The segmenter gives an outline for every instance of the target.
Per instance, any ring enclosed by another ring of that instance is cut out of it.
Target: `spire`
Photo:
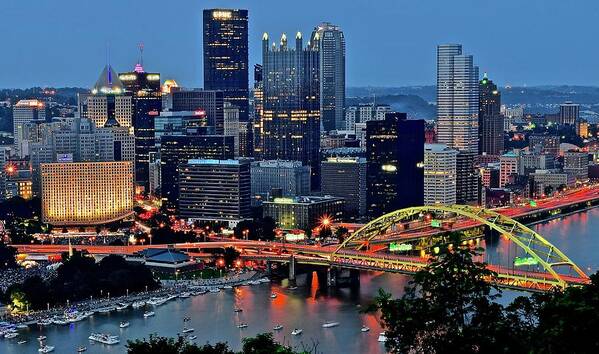
[[[138,73],[142,73],[144,72],[143,63],[143,56],[144,46],[143,42],[139,42],[138,46],[140,53],[139,59],[137,64],[135,65],[134,72]]]
[[[119,94],[124,91],[124,87],[114,70],[108,63],[104,68],[97,81],[92,88],[92,94]]]

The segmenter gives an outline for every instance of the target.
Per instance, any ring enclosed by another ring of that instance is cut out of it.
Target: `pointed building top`
[[[95,84],[92,88],[92,94],[120,94],[124,92],[124,87],[118,76],[112,67],[108,63],[104,68],[100,76]]]

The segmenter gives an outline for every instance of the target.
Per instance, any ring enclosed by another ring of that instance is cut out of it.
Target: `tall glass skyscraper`
[[[478,67],[474,66],[472,55],[463,55],[461,44],[445,44],[437,46],[437,108],[438,142],[461,151],[478,152],[478,111],[479,96]]]
[[[305,165],[310,165],[312,169],[312,188],[317,190],[320,183],[320,159],[319,152],[320,144],[319,51],[319,41],[311,42],[307,48],[303,47],[302,35],[298,32],[295,39],[295,47],[288,47],[286,34],[282,35],[279,46],[274,45],[269,49],[268,35],[264,33],[262,46],[263,54],[263,111],[260,119],[261,133],[260,142],[263,149],[263,158],[269,160],[287,160],[300,161]]]
[[[320,76],[320,90],[321,118],[323,129],[326,131],[338,129],[345,129],[344,111],[345,101],[345,40],[344,35],[339,26],[325,22],[316,26],[312,33],[311,40],[312,43],[318,43],[320,56],[319,66]]]
[[[248,11],[236,9],[204,9],[203,14],[203,36],[204,90],[220,90],[224,92],[225,100],[236,106],[240,109],[240,121],[248,121]]]

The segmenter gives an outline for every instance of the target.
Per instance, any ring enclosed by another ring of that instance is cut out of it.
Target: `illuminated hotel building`
[[[456,162],[458,152],[442,144],[426,144],[424,154],[424,205],[451,205],[456,204]]]
[[[132,96],[128,95],[124,95],[125,88],[115,72],[110,65],[106,65],[99,78],[91,91],[91,95],[87,96],[87,117],[95,123],[96,127],[111,126],[118,125],[122,127],[128,127],[132,126],[133,106]],[[80,108],[83,106],[80,101]]]
[[[377,217],[389,212],[408,207],[423,205],[424,176],[423,171],[424,147],[424,120],[408,120],[406,113],[388,113],[383,121],[374,120],[367,122],[366,147],[367,169],[367,212],[370,217]]]
[[[42,100],[20,100],[13,108],[13,130],[14,144],[17,155],[24,157],[28,155],[29,153],[26,147],[22,146],[24,133],[23,129],[25,124],[31,122],[41,122],[45,121],[45,109],[46,105]]]
[[[248,101],[249,90],[248,65],[248,11],[237,9],[204,9],[203,14],[203,56],[204,78],[204,89],[224,91],[225,100],[238,107],[240,111],[240,121],[248,121],[249,108]],[[217,130],[218,134],[222,133]]]
[[[282,35],[279,46],[269,47],[268,34],[264,33],[262,43],[264,98],[261,120],[261,143],[263,148],[262,157],[267,160],[283,160],[300,161],[305,165],[310,165],[312,174],[312,188],[318,191],[320,183],[320,100],[318,39],[304,49],[301,32],[295,35],[295,47],[288,47],[286,34]]]
[[[117,162],[92,162],[46,163],[41,165],[42,183],[42,218],[44,222],[54,225],[99,225],[123,219],[133,214],[133,197],[134,193],[133,180],[133,161],[119,161]]]

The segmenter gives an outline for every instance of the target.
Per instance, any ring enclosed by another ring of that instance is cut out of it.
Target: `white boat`
[[[386,332],[381,332],[378,337],[378,342],[386,342],[387,340],[385,333]]]
[[[20,340],[16,343],[19,344],[24,344],[28,342],[25,340]]]
[[[297,329],[297,328],[295,329],[290,333],[295,336],[300,335],[301,335],[303,331],[302,329]]]
[[[279,324],[278,324],[274,326],[273,329],[275,331],[282,330],[283,328],[283,326]]]
[[[210,288],[209,292],[213,293],[217,293],[220,292],[220,289],[218,288]]]
[[[55,347],[54,346],[44,345],[38,349],[38,352],[43,353],[49,353],[53,351],[54,351]]]
[[[119,343],[119,337],[115,335],[106,334],[100,333],[91,333],[89,337],[88,336],[89,340],[109,345],[114,345]]]
[[[127,321],[121,321],[119,325],[119,328],[125,328],[129,327],[130,323]]]
[[[370,331],[370,328],[366,326],[362,326],[361,331],[362,332],[366,332]]]
[[[188,298],[192,295],[188,292],[183,292],[177,297],[182,298]]]
[[[57,325],[67,325],[71,322],[67,321],[64,317],[56,317],[52,319],[52,322]]]
[[[80,352],[84,352],[88,349],[84,346],[79,346],[77,350],[77,352],[82,353]]]
[[[49,326],[53,324],[53,320],[50,318],[45,318],[47,319],[42,319],[37,322],[38,325],[43,326]]]
[[[113,306],[107,306],[109,307],[104,307],[97,310],[98,313],[105,314],[109,313],[115,310],[117,308]]]
[[[268,278],[261,278],[259,281],[262,283],[269,283],[270,281],[270,279]]]
[[[170,299],[167,298],[151,298],[148,302],[147,300],[147,304],[157,306],[164,304],[164,303]]]
[[[197,337],[196,335],[192,335],[188,337],[188,340],[192,341],[198,338]]]
[[[146,318],[151,317],[155,315],[155,312],[151,311],[147,311],[143,314],[144,318]]]
[[[16,325],[16,328],[19,329],[27,329],[29,328],[28,325],[24,324],[20,324]]]
[[[128,303],[118,303],[116,307],[117,312],[118,311],[121,311],[126,309],[132,304]]]
[[[327,321],[321,326],[324,328],[330,328],[334,327],[339,326],[340,323],[335,321]]]
[[[295,290],[299,287],[295,286],[292,286],[288,287],[288,290]]]
[[[178,295],[168,295],[165,300],[168,301],[172,300],[178,297]]]
[[[16,338],[18,335],[18,333],[16,332],[10,332],[6,334],[5,335],[4,337],[8,339]]]
[[[275,293],[271,293],[270,298],[274,299],[275,298],[277,297],[277,294]]]
[[[43,335],[42,335],[38,337],[37,338],[38,341],[43,341],[47,339],[47,337]]]
[[[136,301],[132,303],[132,309],[133,307],[135,309],[140,308],[146,305],[146,302],[144,301]]]
[[[233,289],[233,286],[229,285],[225,285],[224,287],[223,285],[223,289],[230,289],[228,290]]]
[[[246,323],[241,323],[237,325],[237,328],[241,329],[249,327],[248,326],[248,324]]]
[[[189,333],[194,331],[194,328],[192,328],[184,327],[182,331],[182,333]]]

